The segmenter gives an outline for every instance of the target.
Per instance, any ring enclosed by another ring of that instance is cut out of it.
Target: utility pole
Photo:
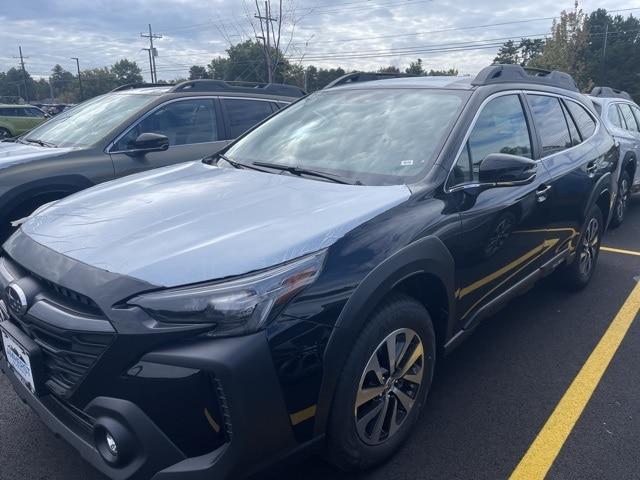
[[[263,40],[265,52],[265,59],[268,77],[268,83],[273,83],[273,72],[271,64],[271,43],[270,38],[271,22],[272,22],[277,20],[271,17],[270,12],[269,1],[265,0],[264,4],[265,10],[265,16],[261,14],[256,0],[256,7],[258,12],[255,16],[255,18],[260,20],[261,29],[263,33],[263,36],[258,38]],[[263,19],[265,22],[265,27],[263,27]],[[264,32],[266,26],[266,36],[264,36],[265,30]]]
[[[24,58],[30,58],[28,57],[23,57],[21,46],[19,46],[19,57],[12,57],[15,58],[19,58],[20,60],[21,67],[23,76],[23,83],[24,89],[25,101],[29,101],[28,95],[27,80],[27,75],[24,63]]]
[[[606,84],[606,55],[608,36],[608,32],[609,26],[607,21],[605,28],[604,38],[603,45],[602,71],[602,85]]]
[[[153,40],[163,38],[163,35],[153,34],[151,24],[148,24],[149,32],[148,34],[140,34],[141,37],[145,38],[149,38],[150,44],[150,54],[151,62],[150,60],[151,68],[151,79],[152,83],[157,83],[157,72],[155,62],[155,57],[157,56],[157,52],[153,45]]]
[[[81,102],[84,98],[82,81],[79,63],[79,58],[75,57],[71,57],[71,59],[76,61],[79,86],[80,92],[80,100]]]
[[[148,52],[149,60],[149,66],[151,74],[151,83],[154,83],[153,78],[153,69],[152,50],[149,48],[145,48],[141,49]]]
[[[53,84],[53,80],[51,76],[49,76],[49,83],[50,97],[53,101],[54,97]]]

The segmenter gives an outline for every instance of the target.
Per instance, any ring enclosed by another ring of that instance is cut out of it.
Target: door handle
[[[537,188],[536,193],[536,198],[539,203],[543,202],[547,199],[549,191],[552,189],[551,185],[547,185],[543,184]]]
[[[596,172],[597,168],[597,166],[595,162],[591,162],[587,165],[586,169],[587,173],[592,174]]]

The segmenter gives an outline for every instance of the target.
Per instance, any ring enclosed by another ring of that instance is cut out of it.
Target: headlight
[[[128,303],[142,308],[155,319],[162,322],[195,324],[200,323],[216,324],[211,335],[218,336],[240,335],[254,332],[264,327],[273,309],[283,305],[296,294],[316,280],[323,266],[326,249],[266,271],[233,280],[192,287],[185,287],[148,293],[134,297]]]

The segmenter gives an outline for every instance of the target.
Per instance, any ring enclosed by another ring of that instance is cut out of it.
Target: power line
[[[395,38],[411,36],[416,36],[439,33],[444,33],[454,31],[458,31],[492,27],[499,26],[513,25],[517,24],[528,23],[536,21],[545,21],[557,19],[559,16],[554,16],[550,17],[537,17],[511,21],[486,24],[447,28],[443,29],[400,34],[393,34],[364,37],[355,37],[313,42],[316,44],[341,43],[366,40],[370,40],[386,38]],[[615,13],[627,11],[640,10],[640,6],[634,8],[630,8],[611,10],[607,10],[608,13]]]

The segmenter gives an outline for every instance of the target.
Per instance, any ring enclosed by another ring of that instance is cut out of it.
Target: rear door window
[[[596,127],[596,123],[591,114],[581,105],[573,101],[565,100],[565,104],[579,131],[583,140],[586,140],[594,134]]]
[[[627,129],[635,132],[639,131],[638,125],[632,111],[630,106],[627,104],[619,104],[619,108],[625,122]]]
[[[618,128],[624,129],[625,127],[622,120],[621,115],[618,108],[616,104],[611,104],[608,109],[607,115],[609,120],[611,124]]]
[[[569,129],[573,146],[577,145],[581,143],[581,138],[576,125],[572,117],[569,113],[566,106],[561,102],[562,107]]]
[[[228,134],[229,138],[236,138],[269,116],[273,113],[271,102],[258,100],[242,99],[221,99],[222,103],[227,114],[228,122]]]
[[[572,146],[572,140],[564,114],[562,110],[559,98],[550,96],[540,95],[532,95],[528,94],[527,97],[533,114],[535,125],[540,137],[544,157],[556,153],[560,152]]]

